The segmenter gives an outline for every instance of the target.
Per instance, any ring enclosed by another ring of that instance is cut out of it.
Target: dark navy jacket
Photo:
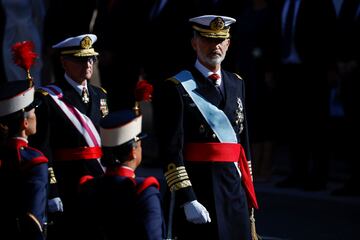
[[[83,228],[81,235],[86,239],[105,239],[109,240],[116,239],[159,240],[163,239],[165,232],[165,227],[163,217],[161,198],[158,181],[153,177],[144,178],[138,177],[134,177],[134,172],[127,168],[121,168],[120,170],[109,174],[108,171],[103,177],[95,178],[84,183],[80,186],[79,215]]]
[[[62,200],[65,208],[69,209],[69,201],[71,205],[77,192],[77,188],[80,178],[85,175],[99,176],[103,174],[101,166],[96,159],[78,159],[62,161],[58,161],[54,152],[63,149],[74,149],[88,146],[83,136],[76,128],[47,92],[39,91],[35,95],[42,100],[42,104],[36,110],[38,125],[38,133],[30,138],[31,145],[39,149],[48,157],[50,166],[53,166],[58,186],[60,197]],[[87,105],[82,102],[81,97],[71,85],[64,80],[56,85],[63,91],[63,101],[75,107],[82,113],[87,115],[92,121],[95,127],[98,128],[100,120],[105,114],[102,106],[105,101],[106,104],[106,94],[104,90],[88,83],[88,89],[90,97],[90,103]],[[51,186],[49,198],[57,197],[57,193],[53,191]]]
[[[250,239],[248,210],[246,197],[239,174],[234,162],[191,162],[184,159],[183,150],[187,143],[199,143],[220,142],[180,83],[172,80],[167,80],[156,97],[157,103],[155,111],[158,128],[158,133],[160,145],[160,156],[165,168],[165,176],[171,165],[179,169],[185,167],[191,186],[181,187],[175,191],[176,204],[173,228],[173,233],[181,239],[222,239],[226,240],[235,239]],[[247,128],[245,97],[245,83],[238,75],[222,70],[221,74],[225,92],[225,100],[221,103],[221,97],[214,85],[192,66],[189,69],[197,85],[195,92],[207,101],[222,110],[228,118],[237,136],[238,142],[244,147],[247,158],[250,160],[249,142]],[[185,217],[182,204],[197,199],[210,212],[211,223],[205,224],[193,224],[188,222]],[[240,109],[239,104],[240,99],[242,103],[242,110],[245,117],[241,127],[237,122],[237,113]],[[184,184],[186,179],[181,171],[179,180],[184,179]]]
[[[48,159],[39,151],[33,148],[29,147],[27,141],[22,138],[14,138],[5,146],[0,148],[0,239],[15,239],[38,240],[45,239],[44,230],[46,219],[47,194],[48,178]]]

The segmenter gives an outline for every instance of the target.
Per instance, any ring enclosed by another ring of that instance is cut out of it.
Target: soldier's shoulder
[[[153,187],[158,190],[160,189],[160,185],[158,181],[155,177],[151,176],[149,176],[145,178],[141,177],[136,178],[137,184],[137,193],[139,194],[143,192],[151,187]]]
[[[48,161],[47,157],[39,150],[28,146],[27,147],[23,147],[20,149],[20,153],[22,160],[23,164],[31,165],[35,165],[41,163],[47,163]]]
[[[49,93],[45,90],[41,88],[37,88],[39,89],[36,89],[36,93],[40,95],[45,96],[49,95]]]
[[[99,86],[91,85],[95,91],[101,94],[106,95],[107,95],[107,93],[106,89],[102,88],[104,87]]]
[[[238,74],[236,73],[233,73],[236,77],[237,79],[242,80],[244,79]]]
[[[99,87],[100,90],[105,94],[107,94],[107,92],[103,87]]]
[[[171,83],[177,85],[181,82],[174,77],[169,77],[171,78],[168,78],[164,81],[167,83]]]
[[[225,74],[226,76],[234,78],[239,80],[243,80],[243,79],[239,74],[235,72],[229,71],[222,69],[222,70]]]

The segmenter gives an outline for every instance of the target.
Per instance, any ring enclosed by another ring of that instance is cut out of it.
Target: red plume
[[[137,83],[135,91],[135,100],[139,102],[142,101],[151,101],[153,92],[153,86],[143,79],[142,79],[137,82]]]
[[[140,115],[140,102],[143,101],[151,101],[153,92],[153,86],[145,80],[144,79],[140,79],[137,83],[135,90],[135,105],[133,109],[137,115]]]
[[[12,51],[14,63],[21,67],[21,68],[25,69],[28,78],[31,78],[30,73],[30,68],[34,63],[37,56],[37,54],[33,51],[34,47],[34,43],[31,41],[21,41],[23,42],[18,42],[12,45],[11,49]]]

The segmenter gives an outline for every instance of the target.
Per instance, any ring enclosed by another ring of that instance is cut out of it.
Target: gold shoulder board
[[[171,77],[171,78],[166,79],[166,81],[170,81],[176,84],[176,85],[180,83],[175,77]]]
[[[40,93],[45,96],[47,96],[49,93],[46,91],[42,89],[37,89],[36,91]]]
[[[106,94],[107,94],[107,92],[104,88],[100,87],[101,90]]]
[[[237,76],[238,79],[243,80],[240,76],[241,75],[236,74],[238,73],[233,73]]]

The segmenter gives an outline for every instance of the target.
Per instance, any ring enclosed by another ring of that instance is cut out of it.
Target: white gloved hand
[[[49,200],[48,201],[48,211],[52,213],[57,212],[63,212],[63,204],[60,198],[58,197],[54,198],[53,198]]]
[[[196,200],[193,200],[193,201],[185,203],[184,208],[185,213],[187,221],[197,224],[203,224],[211,221],[209,214],[209,213],[205,207],[200,203]]]

